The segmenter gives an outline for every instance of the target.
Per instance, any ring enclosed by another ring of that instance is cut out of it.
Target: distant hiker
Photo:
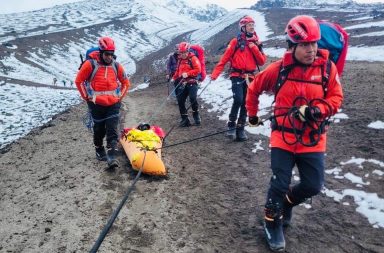
[[[94,131],[93,141],[96,149],[96,158],[101,161],[107,160],[109,168],[113,168],[119,165],[116,156],[118,139],[119,135],[118,131],[119,113],[122,99],[126,94],[129,87],[130,83],[122,65],[118,63],[114,60],[115,45],[113,40],[108,37],[101,37],[99,40],[99,50],[90,53],[90,59],[86,60],[78,72],[75,82],[82,98],[86,101],[94,122],[93,132]],[[103,140],[106,135],[107,154],[103,145]]]
[[[177,67],[178,55],[178,44],[176,44],[175,51],[168,56],[167,63],[167,71],[166,78],[168,82],[170,81],[176,71]]]
[[[175,88],[175,86],[170,83],[172,82],[170,82],[175,72],[177,67],[178,55],[178,45],[176,45],[175,50],[174,52],[169,55],[167,62],[167,72],[166,77],[168,84],[168,94],[171,90],[172,91],[174,92],[171,92],[171,97],[175,99],[176,99],[176,93],[174,90]]]
[[[233,102],[227,125],[228,129],[226,136],[232,140],[246,141],[248,138],[244,130],[244,126],[246,122],[247,114],[245,106],[245,100],[248,84],[253,80],[256,73],[256,69],[265,64],[267,58],[262,49],[262,45],[254,29],[255,21],[249,16],[244,16],[239,22],[240,32],[237,37],[231,40],[225,52],[211,74],[211,80],[216,80],[224,68],[227,62],[230,62],[230,77],[232,84]]]
[[[53,79],[53,85],[56,86],[57,86],[57,78],[55,76]]]
[[[340,107],[343,99],[343,94],[336,65],[328,59],[329,54],[327,50],[319,49],[317,44],[321,36],[319,26],[316,20],[309,16],[302,15],[292,18],[288,23],[285,30],[288,48],[282,59],[271,64],[263,71],[259,73],[249,87],[246,99],[246,107],[248,112],[250,125],[259,125],[261,121],[257,115],[260,95],[265,91],[275,93],[274,116],[271,125],[272,131],[270,139],[271,153],[271,167],[273,175],[270,182],[265,205],[265,219],[264,230],[269,247],[273,250],[283,250],[286,246],[282,227],[290,224],[293,207],[318,194],[323,187],[324,179],[324,159],[326,147],[326,129],[328,125],[327,119],[336,113]],[[296,165],[299,171],[300,183],[291,186],[292,169]],[[329,66],[329,76],[326,73]]]
[[[191,105],[193,117],[196,125],[201,125],[201,119],[199,113],[199,108],[197,100],[197,95],[198,85],[197,76],[201,71],[201,67],[200,63],[198,59],[193,53],[189,52],[190,43],[185,42],[181,42],[178,46],[178,50],[179,58],[176,70],[173,76],[171,81],[176,85],[176,92],[181,118],[180,127],[187,127],[191,125],[188,115],[187,109],[185,105],[186,100],[189,95]]]
[[[63,86],[66,87],[66,81],[64,80],[62,80]]]

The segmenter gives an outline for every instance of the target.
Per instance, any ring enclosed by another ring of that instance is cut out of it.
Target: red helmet
[[[309,16],[304,15],[300,15],[291,19],[288,23],[285,30],[286,35],[287,39],[288,40],[294,43],[313,42],[319,41],[321,37],[320,28],[318,22],[313,18]]]
[[[190,44],[186,42],[182,42],[178,44],[178,53],[188,52],[187,51],[189,50],[190,46]]]
[[[101,37],[99,40],[99,49],[102,51],[115,51],[115,45],[113,39],[112,39],[109,37]]]
[[[248,16],[245,16],[239,21],[239,25],[240,29],[244,26],[248,24],[249,23],[255,23],[255,22],[252,17]]]

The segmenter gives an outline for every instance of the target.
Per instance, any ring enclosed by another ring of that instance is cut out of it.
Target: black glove
[[[256,45],[258,46],[258,48],[260,52],[263,52],[263,44],[261,43]]]
[[[248,121],[249,121],[250,126],[256,126],[263,125],[263,123],[258,116],[250,116]]]
[[[321,117],[321,113],[320,109],[316,106],[312,106],[312,107],[306,105],[302,105],[299,109],[299,113],[298,117],[301,121],[305,122],[306,120],[311,121],[318,121]]]

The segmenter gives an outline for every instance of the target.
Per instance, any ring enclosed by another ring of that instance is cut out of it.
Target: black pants
[[[318,152],[295,154],[279,148],[271,148],[271,166],[273,174],[271,178],[270,185],[267,196],[267,202],[270,198],[273,203],[278,203],[281,207],[284,196],[288,191],[291,183],[292,171],[296,163],[299,172],[300,182],[292,187],[291,188],[291,198],[297,204],[306,201],[304,200],[318,194],[322,189],[324,182],[324,152]]]
[[[187,115],[187,110],[185,104],[187,97],[189,96],[190,101],[191,105],[193,111],[198,111],[197,93],[198,89],[198,85],[194,83],[190,84],[184,84],[186,85],[180,84],[176,89],[176,94],[178,102],[179,110],[181,115]]]
[[[92,117],[94,121],[94,126],[93,128],[94,134],[93,138],[94,144],[97,147],[103,146],[103,140],[106,135],[107,147],[110,148],[116,148],[118,141],[119,136],[118,132],[119,114],[121,103],[119,102],[113,105],[109,106],[104,106],[95,104],[91,102],[88,102],[88,107],[91,113]]]
[[[245,105],[245,100],[247,92],[247,84],[244,78],[238,77],[231,77],[232,85],[233,98],[233,102],[231,110],[229,116],[229,121],[233,121],[234,123],[238,118],[238,123],[243,124],[246,122],[247,113]]]

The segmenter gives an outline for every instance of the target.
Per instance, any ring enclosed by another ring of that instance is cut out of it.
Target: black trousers
[[[187,110],[185,104],[187,97],[189,96],[190,101],[191,105],[193,111],[198,111],[197,93],[198,89],[198,85],[193,83],[191,84],[184,84],[186,85],[180,84],[176,89],[176,94],[178,102],[179,110],[181,115],[187,115]]]
[[[292,171],[296,163],[298,169],[300,178],[300,183],[291,186],[291,200],[296,204],[303,202],[308,198],[318,194],[322,189],[324,182],[324,152],[319,152],[303,153],[297,154],[278,148],[271,148],[271,167],[273,174],[271,178],[270,185],[267,195],[267,203],[270,198],[273,203],[277,203],[281,208],[284,196],[288,191],[291,183]]]
[[[119,102],[113,105],[109,106],[104,106],[95,104],[92,102],[87,102],[89,110],[90,110],[94,123],[93,129],[94,133],[93,137],[94,145],[97,147],[103,146],[103,140],[106,135],[107,148],[116,148],[118,141],[119,135],[118,130],[119,116],[119,112],[121,107],[121,103]]]
[[[244,78],[238,77],[231,77],[232,85],[233,98],[233,102],[229,116],[229,121],[233,121],[234,123],[238,118],[238,123],[242,124],[246,124],[247,113],[245,105],[245,100],[247,92],[247,84]]]

